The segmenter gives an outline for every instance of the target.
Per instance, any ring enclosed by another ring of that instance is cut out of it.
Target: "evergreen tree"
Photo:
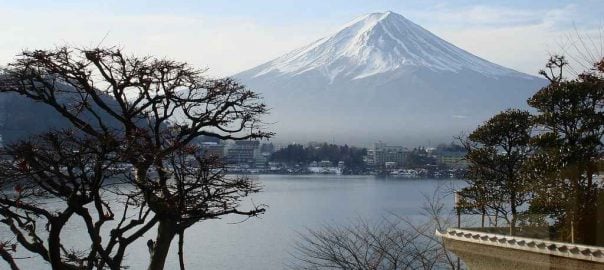
[[[531,128],[530,113],[525,111],[509,109],[496,115],[470,134],[466,144],[468,151],[466,157],[470,164],[467,176],[470,185],[462,191],[462,195],[471,202],[471,205],[483,215],[483,224],[485,212],[492,211],[498,216],[507,220],[510,225],[510,232],[514,234],[520,206],[528,200],[527,181],[521,174],[521,169],[530,152],[529,144]]]
[[[527,102],[538,111],[534,121],[539,130],[531,142],[538,150],[528,163],[527,170],[528,176],[536,180],[535,198],[531,203],[531,211],[547,214],[555,220],[555,228],[563,240],[569,241],[574,237],[575,241],[590,244],[596,243],[598,197],[602,190],[601,183],[593,179],[593,175],[598,173],[598,164],[602,156],[602,136],[604,132],[604,64],[604,59],[595,65],[594,69],[583,74],[573,80],[564,80],[563,71],[567,63],[563,57],[557,56],[551,58],[547,66],[550,72],[540,72],[550,80],[550,84],[539,91]]]

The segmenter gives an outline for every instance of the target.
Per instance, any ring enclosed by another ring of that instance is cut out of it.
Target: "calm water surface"
[[[411,217],[420,217],[425,195],[430,196],[440,186],[448,187],[463,185],[461,180],[434,180],[382,179],[371,176],[280,176],[257,176],[264,188],[262,192],[247,199],[246,203],[265,204],[269,205],[268,211],[259,218],[253,218],[241,223],[244,218],[233,216],[218,220],[204,221],[187,230],[185,242],[185,258],[188,269],[285,269],[299,235],[308,229],[319,228],[324,225],[345,224],[360,218],[375,220],[390,213]],[[133,246],[128,254],[127,263],[133,269],[144,269],[148,260],[148,254],[145,242],[154,235],[150,233]],[[64,236],[68,241],[76,243],[83,237],[87,237],[81,230],[82,226],[72,225]],[[176,242],[175,240],[165,269],[178,269],[178,261],[176,253]],[[23,269],[48,269],[48,265],[38,261],[29,260]],[[443,202],[452,207],[453,199],[448,197]],[[1,235],[6,235],[5,231],[0,231]],[[0,268],[6,265],[0,264]]]

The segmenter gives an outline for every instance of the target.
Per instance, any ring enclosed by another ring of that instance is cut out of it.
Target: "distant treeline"
[[[339,145],[323,143],[324,144],[312,144],[308,145],[292,144],[273,153],[270,161],[283,162],[290,164],[296,164],[300,163],[307,164],[313,161],[318,161],[330,160],[335,166],[339,161],[343,161],[348,168],[361,168],[365,166],[363,158],[367,153],[367,149],[344,145]]]
[[[436,153],[449,152],[465,152],[467,151],[465,147],[456,143],[452,142],[448,144],[439,144],[436,148]]]
[[[437,161],[435,157],[430,155],[427,150],[423,147],[418,147],[409,152],[407,156],[403,165],[406,168],[422,168],[428,165],[436,165]]]

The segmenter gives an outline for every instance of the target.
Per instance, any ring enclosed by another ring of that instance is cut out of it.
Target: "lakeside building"
[[[270,143],[264,143],[260,145],[260,151],[262,154],[269,155],[269,156],[276,151],[276,147],[273,144],[269,142]]]
[[[259,150],[254,152],[254,167],[257,168],[264,169],[268,167],[268,163],[270,159],[270,154],[271,153],[263,152]]]
[[[235,143],[230,145],[229,146],[226,151],[226,162],[229,164],[238,164],[252,166],[255,164],[255,158],[258,154],[259,151],[260,141],[250,141],[247,140],[243,141],[235,141]]]
[[[261,144],[260,141],[250,141],[246,140],[244,141],[236,141],[228,146],[226,149],[225,159],[228,164],[235,165],[240,165],[249,168],[254,168],[263,169],[267,167],[271,155],[274,151],[274,147],[271,143]]]
[[[392,146],[385,144],[387,143],[379,142],[373,145],[368,151],[367,157],[368,165],[381,168],[387,165],[390,167],[401,167],[405,161],[408,156],[410,151],[406,148],[402,146]]]
[[[328,160],[323,160],[318,162],[314,161],[310,163],[310,164],[307,168],[308,171],[315,174],[335,174],[340,175],[343,173],[344,167],[344,163],[343,161],[339,161],[337,166],[334,166],[332,162]]]
[[[203,154],[208,157],[211,156],[216,157],[222,159],[225,155],[225,146],[219,138],[212,137],[208,136],[201,136],[194,141],[200,148]]]
[[[466,160],[465,156],[467,152],[464,150],[441,150],[439,151],[435,151],[434,153],[439,163],[446,166],[450,168],[466,168],[469,166],[469,162]]]
[[[331,161],[327,160],[323,160],[319,162],[318,161],[318,166],[321,167],[331,167],[333,166]]]
[[[211,156],[219,158],[224,158],[225,146],[225,145],[219,143],[213,142],[203,142],[199,144],[199,145],[202,150],[204,155],[207,156]]]

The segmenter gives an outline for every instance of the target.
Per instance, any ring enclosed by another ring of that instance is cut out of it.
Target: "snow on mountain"
[[[472,70],[490,76],[499,76],[513,74],[517,72],[489,62],[473,55],[443,40],[402,16],[389,11],[384,13],[371,13],[356,19],[339,30],[335,35],[321,39],[307,46],[291,52],[264,65],[255,77],[275,71],[285,74],[297,75],[311,70],[316,69],[329,78],[334,79],[339,76],[349,78],[358,79],[398,69],[404,66],[419,66],[434,70],[451,71],[455,72],[465,69]]]
[[[274,109],[270,119],[279,136],[292,140],[330,140],[335,139],[358,143],[366,143],[379,139],[388,139],[403,143],[410,139],[423,140],[447,140],[461,131],[471,129],[498,111],[510,107],[524,107],[526,99],[545,83],[541,79],[497,65],[456,47],[402,16],[392,12],[366,14],[345,25],[333,35],[323,38],[271,61],[233,76],[253,89],[264,94],[267,104]]]

